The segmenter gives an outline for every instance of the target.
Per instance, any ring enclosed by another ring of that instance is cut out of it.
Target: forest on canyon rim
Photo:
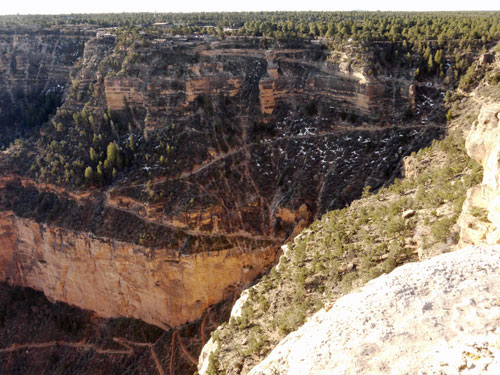
[[[244,374],[261,361],[283,337],[297,329],[314,312],[362,284],[405,263],[437,254],[460,240],[456,225],[467,189],[481,181],[481,168],[465,154],[463,136],[485,102],[498,100],[500,13],[267,12],[263,13],[118,14],[0,17],[0,315],[0,372],[7,374],[186,373],[197,372],[198,356],[217,326],[212,342],[217,342],[205,373]],[[246,292],[239,317],[228,320],[229,310],[242,290],[258,279],[258,285]],[[474,212],[478,220],[488,220],[480,208]],[[288,249],[276,267],[283,243]]]

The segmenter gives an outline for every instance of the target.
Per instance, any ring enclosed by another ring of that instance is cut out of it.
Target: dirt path
[[[12,174],[13,175],[4,176],[0,177],[0,188],[5,188],[6,184],[13,182],[19,181],[23,187],[33,187],[40,191],[47,192],[59,195],[66,195],[78,203],[92,195],[93,191],[92,189],[90,190],[77,191],[73,192],[61,186],[57,186],[53,184],[40,182],[28,177]]]
[[[119,343],[133,352],[132,346],[146,347],[150,347],[151,355],[155,363],[159,375],[165,375],[165,372],[155,351],[154,348],[155,343],[143,343],[130,341],[123,338],[113,338],[114,341]]]
[[[241,147],[224,153],[220,153],[209,161],[201,165],[196,167],[192,170],[188,172],[189,171],[184,171],[177,177],[166,180],[172,180],[183,179],[192,175],[199,173],[205,169],[216,163],[233,155],[239,153],[249,146],[246,145]]]
[[[141,220],[151,224],[162,226],[174,230],[178,230],[192,236],[207,237],[215,238],[216,237],[239,238],[244,238],[264,241],[279,242],[279,240],[274,237],[253,234],[248,232],[243,231],[231,232],[232,233],[220,232],[215,233],[209,232],[205,232],[195,229],[189,229],[185,227],[168,221],[155,219],[140,213],[139,210],[121,206],[113,202],[110,198],[110,191],[105,191],[105,206],[113,208],[113,209],[128,213],[135,216]],[[142,202],[137,202],[135,204],[142,207],[146,212],[148,210]]]
[[[339,125],[335,125],[331,130],[318,132],[313,134],[297,135],[290,135],[262,141],[263,142],[252,142],[230,151],[221,153],[202,164],[196,166],[190,171],[184,171],[176,177],[162,177],[152,184],[153,186],[168,181],[172,181],[185,179],[201,172],[207,168],[233,155],[246,151],[252,147],[261,144],[268,144],[277,143],[284,140],[305,139],[311,139],[323,137],[329,135],[335,135],[337,130],[350,131],[365,131],[373,133],[395,128],[404,129],[414,129],[433,128],[446,129],[446,125],[426,124],[394,125],[381,127],[379,126],[368,126],[364,125],[358,126],[346,125],[343,124]],[[135,185],[135,187],[146,186],[145,183]]]
[[[176,332],[173,334],[177,336],[177,340],[181,349],[188,359],[196,366],[198,365],[198,362],[185,347],[182,340],[180,335],[178,331],[174,331]]]
[[[127,349],[119,350],[107,349],[103,349],[99,347],[94,344],[88,343],[82,341],[78,342],[56,341],[47,341],[49,342],[37,343],[13,344],[6,348],[0,349],[0,353],[6,353],[13,352],[26,349],[38,349],[47,348],[55,346],[69,347],[77,349],[93,350],[97,353],[102,354],[106,354],[129,355],[133,354],[133,349],[129,346],[123,345]],[[117,342],[122,343],[115,339],[113,339]]]
[[[120,337],[116,337],[112,339],[125,348],[121,350],[107,349],[103,349],[94,344],[81,341],[77,342],[59,341],[54,340],[52,341],[37,343],[13,344],[6,348],[0,349],[0,353],[9,353],[21,350],[30,349],[42,349],[57,346],[67,347],[86,350],[94,350],[96,353],[108,355],[131,355],[134,353],[133,346],[142,347],[149,347],[151,351],[151,355],[155,363],[159,375],[165,375],[165,372],[154,349],[155,343],[147,343],[130,341]]]

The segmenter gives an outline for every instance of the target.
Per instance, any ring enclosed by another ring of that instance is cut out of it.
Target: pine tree
[[[447,104],[449,102],[451,95],[449,91],[446,91],[445,98],[445,103]]]
[[[111,166],[112,166],[115,164],[116,160],[116,156],[118,147],[117,146],[114,142],[110,142],[107,147],[107,157],[106,159]]]
[[[434,70],[434,59],[432,53],[429,55],[428,64],[428,70],[429,72],[433,72]]]
[[[133,134],[132,133],[129,137],[128,142],[128,147],[133,153],[135,150],[135,142]]]
[[[434,61],[436,65],[436,66],[440,67],[442,63],[442,50],[438,50],[435,55],[434,57]]]
[[[92,162],[93,160],[93,162],[97,161],[98,157],[98,156],[94,148],[92,147],[90,147],[90,158]]]
[[[85,180],[89,182],[92,181],[93,177],[93,170],[91,166],[88,166],[85,170],[84,174],[85,178]]]

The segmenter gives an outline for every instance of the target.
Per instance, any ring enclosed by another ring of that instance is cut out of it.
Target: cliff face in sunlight
[[[459,221],[461,244],[500,244],[500,234],[499,230],[500,224],[500,172],[499,168],[500,146],[498,135],[500,120],[500,105],[496,104],[483,105],[477,120],[473,124],[466,138],[466,147],[468,155],[482,165],[484,171],[482,184],[471,188],[468,192]]]
[[[290,334],[258,365],[248,374],[393,374],[421,373],[434,374],[496,374],[500,368],[498,344],[500,340],[498,321],[500,310],[495,302],[498,297],[498,258],[500,250],[498,246],[467,247],[449,254],[441,255],[424,262],[407,264],[370,282],[360,290],[341,298],[333,305],[316,313],[298,330]]]
[[[0,219],[2,255],[0,270],[1,279],[20,286],[30,286],[41,290],[50,298],[90,309],[105,317],[121,316],[138,318],[144,321],[164,328],[177,326],[186,322],[198,319],[209,306],[231,296],[233,286],[246,284],[255,278],[263,267],[273,261],[274,248],[265,248],[250,252],[243,252],[237,248],[214,252],[209,251],[180,257],[163,252],[153,253],[147,248],[124,242],[100,239],[89,233],[74,232],[37,223],[31,220],[19,218],[11,213],[3,212]]]

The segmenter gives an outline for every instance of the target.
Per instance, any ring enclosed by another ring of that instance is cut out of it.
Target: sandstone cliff
[[[441,102],[440,88],[415,87],[409,100],[410,72],[402,72],[399,78],[344,69],[330,59],[325,47],[305,42],[293,48],[260,49],[242,39],[214,40],[144,39],[141,43],[125,31],[119,36],[85,35],[85,48],[54,55],[53,69],[68,81],[70,68],[57,62],[66,56],[65,62],[79,61],[72,68],[72,87],[50,123],[44,126],[37,140],[28,138],[2,154],[0,204],[2,220],[1,279],[17,285],[30,286],[44,291],[48,297],[97,311],[104,316],[132,316],[166,328],[199,318],[207,307],[237,292],[272,263],[281,242],[293,237],[321,213],[342,206],[361,194],[364,185],[380,186],[393,176],[403,156],[430,142],[444,130],[440,123],[424,126],[419,119],[431,115],[428,98]],[[402,122],[403,116],[415,100],[421,106],[412,123]],[[114,144],[121,159],[105,164],[108,144]],[[1,46],[6,53],[17,48],[15,32],[11,42]],[[25,49],[15,52],[25,60],[30,55]],[[91,167],[94,179],[84,178],[86,168]],[[441,118],[434,109],[431,117]],[[392,121],[389,127],[384,122],[388,117]],[[35,43],[27,36],[24,43]],[[25,83],[13,80],[13,86]]]
[[[165,328],[174,327],[199,318],[208,307],[232,296],[233,288],[251,282],[266,265],[274,259],[275,250],[271,247],[245,253],[235,249],[181,256],[160,251],[152,254],[149,249],[136,245],[107,239],[97,238],[89,233],[79,233],[45,225],[4,212],[0,217],[0,242],[2,246],[0,272],[1,279],[20,286],[29,286],[41,290],[50,298],[90,309],[106,317],[122,316],[138,318],[146,322]]]

